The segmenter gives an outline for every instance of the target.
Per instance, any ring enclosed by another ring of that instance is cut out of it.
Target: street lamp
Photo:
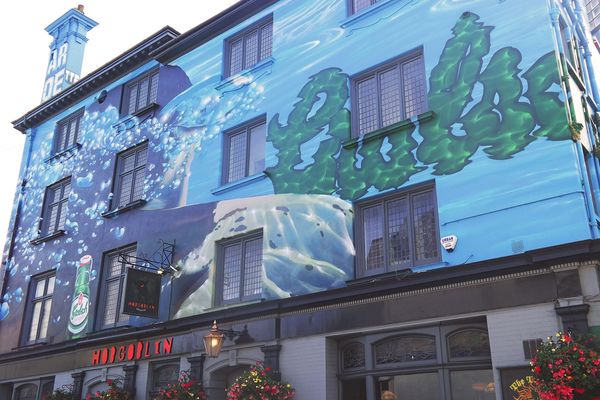
[[[215,320],[209,333],[203,337],[204,345],[206,354],[208,357],[215,358],[219,355],[220,351],[226,337],[230,340],[237,338],[234,343],[238,344],[252,342],[253,340],[248,333],[247,326],[244,326],[244,331],[236,331],[231,329],[225,330],[219,329],[216,320]]]

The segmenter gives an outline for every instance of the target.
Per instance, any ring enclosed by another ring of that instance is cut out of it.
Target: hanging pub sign
[[[158,318],[161,287],[161,276],[155,273],[133,268],[128,268],[126,279],[123,309],[124,314],[154,318]]]

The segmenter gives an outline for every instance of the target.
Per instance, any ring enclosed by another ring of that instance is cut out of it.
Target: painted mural
[[[585,212],[579,192],[577,171],[558,171],[559,165],[574,162],[545,1],[531,2],[518,17],[513,12],[518,0],[487,1],[455,0],[392,0],[376,6],[364,14],[347,18],[344,1],[311,0],[312,4],[283,0],[243,25],[274,12],[274,56],[234,78],[221,78],[222,42],[241,25],[159,69],[158,109],[137,117],[123,116],[119,109],[123,83],[157,66],[152,62],[109,86],[103,103],[97,94],[32,130],[35,135],[12,260],[7,260],[8,283],[0,307],[0,351],[16,347],[30,278],[43,271],[56,269],[56,285],[47,339],[52,342],[85,334],[94,329],[104,253],[136,242],[138,255],[152,254],[160,240],[176,243],[173,261],[180,271],[163,279],[159,320],[199,314],[215,305],[216,243],[247,232],[262,231],[263,249],[260,299],[278,299],[342,287],[355,278],[352,201],[435,178],[441,236],[456,233],[460,244],[452,254],[444,253],[442,262],[425,268],[437,268],[511,254],[513,241],[520,239],[527,250],[590,237],[586,224],[571,224]],[[428,86],[426,118],[413,118],[387,133],[351,139],[349,76],[422,45]],[[267,114],[266,169],[251,180],[222,187],[220,176],[223,150],[222,132],[261,114]],[[148,145],[143,207],[107,218],[112,197],[116,153],[146,141]],[[64,236],[35,245],[46,186],[70,175],[72,183]],[[80,147],[52,157],[55,122],[85,106]],[[524,218],[543,209],[555,219]],[[143,325],[156,320],[132,316],[130,325]],[[389,38],[373,47],[373,37]],[[507,221],[523,221],[507,230]],[[525,28],[515,18],[529,21]],[[69,317],[72,308],[80,311]]]

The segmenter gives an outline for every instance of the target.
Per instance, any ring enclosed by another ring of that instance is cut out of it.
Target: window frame
[[[55,235],[65,233],[64,224],[60,226],[61,213],[62,207],[59,203],[65,203],[64,209],[65,214],[67,214],[68,208],[69,197],[72,190],[72,177],[68,176],[46,187],[45,191],[40,220],[38,227],[38,234],[39,238],[52,237]],[[64,193],[57,202],[51,202],[50,193],[60,187],[62,193],[67,185],[70,186],[69,193],[64,196]],[[59,208],[57,217],[52,230],[50,230],[49,222],[48,218],[51,212],[51,207],[57,205]],[[65,218],[65,224],[66,222],[66,216]]]
[[[370,0],[371,4],[368,6],[360,10],[355,10],[354,4],[354,0],[346,0],[347,12],[347,16],[349,17],[354,15],[374,6],[375,5],[380,2],[384,1],[386,0]]]
[[[223,145],[222,149],[223,153],[221,169],[221,185],[225,185],[239,181],[254,175],[259,174],[265,170],[249,175],[250,165],[249,166],[251,151],[251,130],[259,126],[264,125],[265,127],[265,144],[266,146],[267,132],[266,113],[244,122],[223,132]],[[229,176],[230,168],[229,164],[231,155],[231,138],[244,133],[246,134],[246,147],[244,173],[243,177],[229,181]],[[263,160],[265,159],[265,151],[262,152]]]
[[[113,195],[110,202],[109,212],[104,215],[106,216],[110,216],[111,212],[130,209],[145,203],[143,185],[142,186],[142,192],[140,198],[132,199],[133,193],[135,193],[135,180],[136,174],[140,171],[144,171],[144,180],[146,177],[146,173],[148,162],[149,149],[148,140],[142,142],[117,153],[113,178],[113,184],[112,191]],[[132,171],[133,174],[131,190],[129,194],[130,201],[122,206],[119,205],[121,196],[122,185],[123,165],[125,156],[126,157],[132,153],[137,153],[142,151],[146,151],[146,160],[143,166],[136,166],[137,158],[137,154],[136,154]]]
[[[157,67],[151,69],[123,84],[120,112],[122,116],[132,115],[134,116],[147,110],[157,106],[160,83],[160,69]],[[134,110],[130,112],[130,95],[133,86],[137,86],[136,103],[139,102],[139,93],[140,83],[148,78],[148,84],[147,103],[142,107],[137,107],[137,104]],[[155,75],[157,80],[156,87],[156,96],[154,99],[151,95],[152,91],[152,80]]]
[[[355,214],[355,228],[354,237],[355,237],[357,277],[362,277],[397,271],[424,265],[432,264],[441,260],[440,231],[437,199],[435,182],[427,182],[369,198],[354,204]],[[432,193],[434,217],[436,226],[434,243],[437,245],[437,257],[433,258],[425,259],[419,261],[415,259],[415,248],[412,198],[416,196],[428,192]],[[387,209],[385,205],[392,201],[398,200],[403,198],[408,198],[408,213],[409,225],[408,227],[410,258],[409,262],[400,264],[395,267],[390,266],[388,261],[389,257],[389,241],[387,237],[389,222],[385,213]],[[384,256],[383,267],[377,268],[367,269],[365,256],[364,233],[364,210],[378,205],[383,205]]]
[[[263,61],[272,57],[273,51],[273,14],[271,13],[253,23],[230,36],[225,39],[223,43],[223,65],[222,78],[225,79],[235,76],[245,71],[250,69],[259,64]],[[256,63],[247,66],[245,62],[246,54],[246,43],[244,38],[255,31],[258,31],[257,46],[256,53],[257,59]],[[242,41],[242,48],[241,52],[242,56],[242,67],[240,71],[231,74],[231,66],[232,44],[241,39]],[[271,50],[269,55],[268,55],[261,59],[262,47],[262,29],[269,24],[271,25],[270,34]]]
[[[52,147],[52,156],[56,156],[68,151],[71,149],[80,145],[81,124],[85,113],[85,108],[82,107],[56,123]],[[70,132],[68,127],[73,120],[76,120],[75,137],[71,145],[68,144],[70,139]],[[63,127],[67,127],[67,137],[65,140],[65,146],[61,148],[58,147],[61,142],[61,132],[63,131]]]
[[[21,345],[26,346],[43,343],[47,343],[48,337],[48,328],[51,324],[52,309],[53,303],[53,296],[56,289],[56,270],[53,269],[31,277],[28,288],[27,298],[25,313],[25,317],[22,322],[21,337]],[[41,303],[40,312],[37,323],[35,339],[30,340],[32,329],[34,311],[36,303]],[[40,337],[42,324],[45,316],[44,307],[44,303],[50,299],[50,306],[48,318],[48,325],[44,337]],[[42,296],[37,296],[35,293],[38,283],[44,280],[44,289]],[[48,284],[51,278],[53,278],[52,293],[48,294]]]
[[[373,77],[376,79],[376,99],[377,121],[378,127],[362,135],[369,135],[424,113],[428,110],[427,91],[427,81],[423,45],[416,48],[384,61],[350,76],[351,130],[351,137],[355,139],[361,136],[360,132],[359,117],[359,108],[358,85]],[[401,99],[401,118],[393,124],[383,125],[381,109],[381,91],[379,77],[381,74],[388,71],[394,67],[399,69],[399,84]],[[420,76],[423,87],[422,108],[413,117],[407,117],[406,114],[404,81],[402,75],[402,65],[418,59],[421,59],[421,72]]]
[[[178,374],[177,372],[178,377],[181,376],[181,363],[179,358],[174,359],[164,360],[150,363],[150,368],[148,368],[148,377],[147,381],[148,383],[147,387],[148,393],[148,398],[153,399],[159,392],[161,386],[157,386],[156,377],[156,373],[163,368],[177,366]]]
[[[125,319],[121,319],[123,315],[127,315],[122,313],[123,305],[125,282],[127,274],[127,265],[120,261],[122,268],[121,274],[117,276],[109,276],[111,258],[114,256],[119,257],[123,254],[132,251],[136,253],[138,248],[137,243],[130,243],[130,244],[114,249],[105,252],[102,257],[101,278],[99,285],[98,295],[99,299],[97,303],[94,327],[96,331],[115,328],[129,324],[130,316]],[[115,313],[115,322],[108,324],[104,323],[106,312],[107,291],[109,282],[119,281],[119,287]]]
[[[233,304],[238,304],[262,298],[262,269],[264,261],[264,238],[263,229],[248,232],[248,233],[220,240],[215,245],[217,246],[216,253],[216,289],[215,291],[216,295],[214,300],[215,306],[221,306]],[[243,294],[245,279],[245,265],[246,243],[257,239],[261,239],[261,275],[260,279],[261,289],[261,293],[253,295],[245,296]],[[225,277],[224,270],[224,262],[225,248],[237,244],[242,244],[241,255],[242,265],[240,265],[240,272],[239,291],[238,296],[234,299],[224,300],[224,281]]]

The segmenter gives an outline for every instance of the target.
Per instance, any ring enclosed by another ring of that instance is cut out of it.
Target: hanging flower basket
[[[109,379],[107,382],[110,388],[105,391],[99,391],[93,394],[87,394],[85,400],[134,400],[134,397],[119,384],[122,383],[118,380],[113,380]]]
[[[236,379],[234,383],[227,391],[227,400],[293,400],[295,395],[295,390],[288,384],[276,381],[270,374],[270,368],[264,368],[261,363],[257,363],[257,365],[253,366],[247,371]]]
[[[202,387],[201,383],[191,378],[188,371],[181,372],[177,383],[169,384],[165,387],[159,389],[159,394],[152,399],[156,400],[207,400],[207,396]]]
[[[536,355],[531,361],[532,371],[534,376],[536,389],[541,400],[600,400],[600,356],[597,347],[592,339],[583,339],[575,338],[569,334],[560,332],[554,337],[550,337],[540,345]]]

